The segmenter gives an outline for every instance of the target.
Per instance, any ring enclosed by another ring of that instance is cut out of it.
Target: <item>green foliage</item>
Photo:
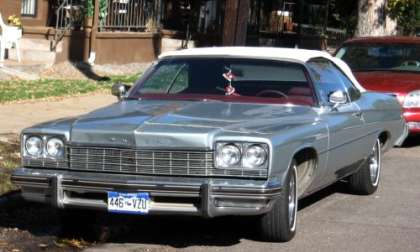
[[[85,15],[89,17],[93,17],[94,11],[94,5],[93,0],[86,0],[85,3]]]
[[[397,19],[398,24],[402,31],[404,35],[411,35],[415,33],[416,27],[420,26],[420,0],[389,0],[388,3],[387,8],[391,18]]]
[[[108,0],[99,0],[99,17],[101,20],[106,17],[107,14]],[[89,17],[93,17],[94,13],[94,0],[85,0],[85,15]]]

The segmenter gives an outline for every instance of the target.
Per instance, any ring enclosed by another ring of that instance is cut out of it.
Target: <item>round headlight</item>
[[[29,155],[34,156],[39,156],[42,154],[43,148],[43,142],[41,138],[33,136],[34,137],[28,137],[30,138],[26,139],[25,146],[26,151]]]
[[[64,144],[62,140],[58,138],[52,138],[48,140],[46,148],[47,150],[48,155],[52,157],[62,157],[64,153]]]
[[[237,166],[239,163],[241,159],[241,152],[239,148],[235,145],[231,144],[226,144],[218,150],[217,161],[218,166],[223,168],[227,168]]]
[[[420,107],[420,90],[415,90],[417,91],[410,92],[405,98],[403,105],[404,108],[416,108]]]
[[[243,163],[244,167],[251,168],[256,168],[261,166],[266,162],[267,158],[267,152],[264,148],[259,145],[252,145],[246,149],[245,154],[243,159]]]

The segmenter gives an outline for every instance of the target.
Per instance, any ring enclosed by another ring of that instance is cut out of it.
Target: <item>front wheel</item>
[[[358,194],[365,195],[369,195],[375,193],[379,185],[379,181],[381,169],[381,143],[379,139],[377,139],[370,155],[365,163],[357,172],[349,177],[349,181],[350,189],[354,192]]]
[[[271,211],[261,217],[259,222],[262,236],[263,239],[267,241],[278,242],[285,242],[289,241],[294,237],[296,229],[296,223],[298,202],[297,191],[297,177],[296,162],[293,161],[289,170],[283,193],[276,201]]]

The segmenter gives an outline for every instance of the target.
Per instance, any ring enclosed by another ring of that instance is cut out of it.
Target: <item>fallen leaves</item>
[[[90,245],[89,243],[83,240],[73,239],[59,239],[53,242],[58,247],[60,248],[69,247],[75,248],[80,250],[86,248]]]

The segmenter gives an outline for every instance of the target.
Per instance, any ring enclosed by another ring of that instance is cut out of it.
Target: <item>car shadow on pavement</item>
[[[257,231],[257,218],[251,217],[222,217],[211,219],[183,216],[137,216],[113,215],[102,212],[95,212],[96,224],[89,225],[80,222],[80,227],[74,232],[69,232],[61,228],[60,222],[56,210],[46,205],[27,202],[22,199],[18,193],[12,193],[11,196],[2,196],[0,202],[0,229],[17,229],[30,234],[37,242],[41,241],[52,246],[57,239],[78,239],[98,244],[107,242],[118,243],[128,243],[151,244],[161,246],[168,246],[179,249],[194,246],[228,247],[239,243],[244,239],[261,241]],[[332,185],[314,194],[299,201],[299,211],[308,207],[336,193],[347,193],[347,188],[345,183],[340,182]],[[76,216],[75,222],[80,221]]]
[[[28,202],[21,197],[19,191],[14,191],[0,196],[0,228],[17,228],[23,230],[28,230],[32,234],[37,236],[50,235],[54,235],[57,231],[58,224],[54,209],[46,205]]]
[[[420,135],[415,135],[411,136],[407,137],[407,138],[401,147],[402,148],[411,148],[416,147],[420,145]]]
[[[175,248],[185,248],[195,246],[228,247],[239,243],[244,239],[256,241],[262,241],[259,235],[257,217],[249,217],[241,216],[235,217],[229,216],[210,219],[206,219],[198,217],[178,216],[124,216],[104,214],[100,216],[102,229],[100,233],[102,238],[99,242],[126,243],[131,243],[150,244],[164,246],[169,246]],[[338,182],[322,190],[299,201],[299,211],[308,207],[336,193],[349,193],[346,182]]]
[[[299,211],[309,207],[316,203],[321,201],[326,198],[332,195],[338,193],[344,194],[348,194],[352,193],[350,192],[346,181],[339,181],[319,191],[300,200],[299,199],[298,208]]]
[[[176,216],[136,216],[126,217],[113,215],[106,218],[106,223],[102,232],[108,232],[106,240],[113,243],[130,243],[151,244],[165,246],[169,246],[175,248],[184,248],[192,246],[205,246],[228,247],[240,243],[241,239],[250,239],[253,235],[251,231],[254,224],[253,219],[249,218],[226,217],[211,219],[205,219],[198,217]]]
[[[253,221],[249,219],[230,217],[207,219],[197,217],[175,216],[134,216],[112,215],[101,212],[95,213],[98,222],[93,225],[81,223],[77,232],[70,232],[61,228],[60,221],[56,210],[48,205],[33,203],[23,200],[18,192],[14,192],[0,197],[0,235],[2,230],[16,230],[14,236],[22,236],[27,244],[19,247],[27,248],[43,243],[48,244],[53,247],[56,240],[65,239],[76,239],[98,244],[106,242],[121,243],[137,243],[165,245],[177,248],[182,248],[197,245],[222,246],[229,246],[239,243],[242,238],[250,237],[252,228],[244,228],[244,225],[249,226]],[[20,238],[12,238],[15,240]]]
[[[49,251],[56,251],[57,246],[55,245],[56,235],[59,230],[56,219],[51,208],[47,206],[27,202],[22,199],[18,191],[14,191],[0,196],[0,251],[23,251],[40,252],[45,250],[45,248],[49,248]],[[73,250],[64,248],[59,251],[71,251]]]

